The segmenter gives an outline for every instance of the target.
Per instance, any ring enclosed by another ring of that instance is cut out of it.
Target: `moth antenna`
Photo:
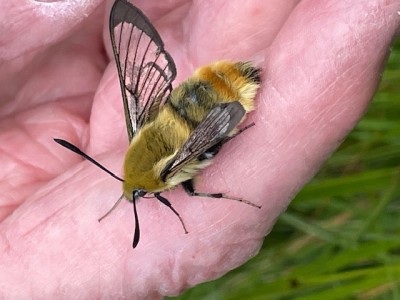
[[[114,178],[122,182],[124,182],[124,180],[110,171],[95,160],[81,150],[77,147],[70,143],[62,139],[54,138],[53,139],[54,141],[60,145],[81,156],[95,165],[110,175]]]

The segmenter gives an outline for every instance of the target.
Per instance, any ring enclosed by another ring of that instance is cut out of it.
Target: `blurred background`
[[[217,280],[197,286],[178,297],[169,299],[243,300],[264,299],[400,299],[400,39],[393,46],[380,86],[367,113],[341,146],[325,164],[317,175],[297,196],[266,239],[260,253],[246,264]]]

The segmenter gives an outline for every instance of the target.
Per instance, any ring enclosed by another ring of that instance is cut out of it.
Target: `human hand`
[[[398,1],[265,1],[234,1],[199,3],[179,1],[160,7],[159,2],[136,3],[153,21],[177,65],[178,82],[188,77],[196,67],[221,59],[251,60],[263,69],[262,87],[256,100],[257,108],[249,117],[256,125],[227,144],[216,158],[214,164],[201,173],[197,186],[199,191],[226,192],[262,205],[261,210],[232,201],[187,197],[181,188],[165,194],[185,221],[189,234],[185,235],[178,220],[165,206],[153,199],[141,199],[138,204],[142,235],[138,247],[132,250],[133,220],[131,203],[125,202],[101,223],[96,222],[121,194],[120,184],[97,168],[54,143],[52,137],[64,138],[77,145],[117,174],[121,168],[127,140],[115,63],[108,61],[111,54],[107,23],[102,2],[53,2],[1,1],[0,12],[4,24],[1,31],[0,130],[2,206],[0,232],[0,295],[5,298],[85,298],[112,297],[159,298],[163,295],[174,295],[188,287],[219,276],[255,255],[276,219],[303,184],[309,179],[360,118],[375,90],[393,37],[399,26]],[[102,34],[108,55],[103,53]]]

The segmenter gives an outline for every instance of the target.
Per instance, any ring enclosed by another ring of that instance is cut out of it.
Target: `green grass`
[[[393,48],[378,92],[375,96],[368,112],[333,156],[328,160],[315,178],[301,191],[266,239],[260,254],[246,264],[217,280],[200,285],[173,299],[239,300],[248,299],[400,299],[400,114],[400,43],[398,39]]]

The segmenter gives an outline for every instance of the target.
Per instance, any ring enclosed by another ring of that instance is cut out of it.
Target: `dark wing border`
[[[161,173],[161,177],[163,181],[174,176],[178,172],[189,162],[197,158],[209,149],[225,139],[240,122],[245,115],[246,112],[242,105],[237,101],[234,102],[222,103],[211,110],[201,123],[197,126],[175,157],[168,163]]]
[[[126,0],[116,0],[110,12],[109,28],[112,47],[117,66],[122,96],[129,141],[132,139],[136,131],[146,123],[159,110],[160,106],[164,104],[172,88],[171,82],[176,78],[176,66],[171,56],[164,49],[164,44],[159,34],[146,16],[141,11]],[[144,42],[143,34],[149,38],[149,43],[146,50],[146,44],[140,44]],[[150,52],[151,46],[152,42],[156,47],[156,51]],[[165,66],[160,66],[156,60],[164,62]],[[139,50],[145,48],[144,54]],[[115,32],[118,26],[120,31]],[[127,48],[122,50],[121,46]],[[150,56],[154,55],[154,59]]]

